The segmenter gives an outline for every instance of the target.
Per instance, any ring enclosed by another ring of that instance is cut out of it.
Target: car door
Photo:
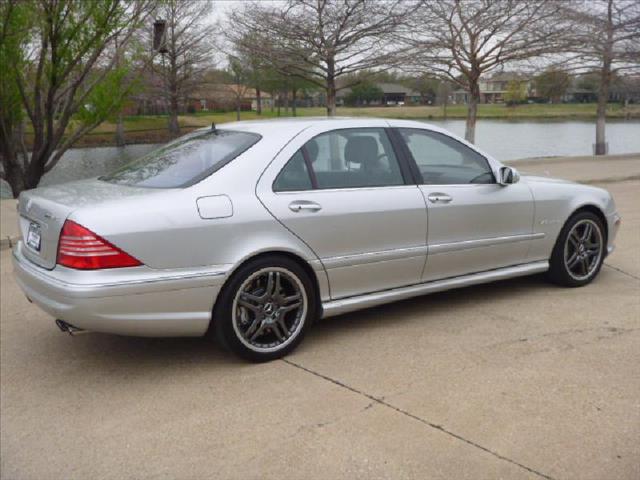
[[[518,264],[525,262],[532,235],[534,208],[533,196],[525,182],[506,185],[498,184],[490,164],[484,156],[454,138],[442,133],[424,129],[400,128],[399,132],[417,168],[416,174],[426,201],[428,213],[428,257],[422,280],[427,281],[477,272]]]
[[[409,181],[408,167],[399,160],[384,128],[348,128],[328,131],[307,139],[293,154],[285,149],[284,166],[275,159],[276,171],[264,175],[258,186],[259,197],[267,208],[284,226],[301,239],[314,251],[325,267],[329,280],[332,298],[341,298],[415,283],[419,282],[426,258],[426,210],[423,196],[415,183]]]

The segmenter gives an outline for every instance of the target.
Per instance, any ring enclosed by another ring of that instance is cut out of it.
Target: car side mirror
[[[515,168],[506,166],[502,166],[499,170],[499,176],[498,183],[504,186],[517,183],[520,179],[520,175]]]

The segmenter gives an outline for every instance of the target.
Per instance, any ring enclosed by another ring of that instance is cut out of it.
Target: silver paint
[[[13,260],[17,280],[28,297],[53,316],[81,328],[103,332],[153,336],[202,335],[207,330],[218,293],[238,267],[258,254],[280,252],[309,265],[315,276],[325,317],[426,293],[547,270],[548,260],[561,228],[572,213],[587,205],[603,213],[607,226],[607,252],[612,251],[619,220],[612,197],[604,189],[546,178],[521,175],[519,182],[506,185],[410,185],[376,188],[357,188],[275,193],[271,187],[280,170],[298,149],[314,136],[336,129],[371,127],[406,127],[426,129],[453,136],[442,129],[417,122],[399,120],[302,118],[263,122],[257,121],[218,125],[223,128],[259,133],[262,140],[211,176],[188,188],[158,189],[121,186],[93,179],[23,192],[19,201],[20,227],[24,238],[32,221],[41,225],[42,247],[39,253],[19,242],[14,251]],[[56,265],[57,243],[65,219],[79,223],[140,260],[144,266],[94,271],[79,271]],[[496,177],[503,165],[464,140],[453,137],[486,157]]]

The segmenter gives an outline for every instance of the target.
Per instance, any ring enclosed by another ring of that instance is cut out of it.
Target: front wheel
[[[316,311],[316,300],[312,282],[305,270],[295,262],[285,257],[267,256],[250,262],[239,269],[232,277],[221,293],[214,319],[217,339],[225,346],[240,356],[252,361],[267,361],[282,357],[294,349],[300,342]]]
[[[590,212],[580,212],[569,219],[563,228],[558,238],[551,257],[548,275],[551,281],[564,286],[575,287],[586,285],[596,277],[603,263],[606,244],[603,224],[599,217]]]

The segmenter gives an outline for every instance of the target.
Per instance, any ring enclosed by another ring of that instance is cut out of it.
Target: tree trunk
[[[607,153],[606,132],[606,114],[610,83],[611,83],[611,67],[613,51],[613,37],[612,6],[612,0],[609,0],[608,5],[607,28],[607,39],[603,53],[603,59],[602,68],[600,74],[600,83],[598,91],[596,128],[595,155],[604,155]]]
[[[285,115],[288,116],[289,114],[289,105],[290,107],[289,100],[289,94],[288,87],[284,92],[284,99]]]
[[[478,104],[480,99],[480,94],[479,83],[477,79],[473,80],[470,80],[469,92],[470,96],[467,115],[466,119],[465,138],[469,143],[475,143],[475,129],[476,125]]]
[[[178,120],[178,110],[179,108],[178,103],[177,92],[171,91],[170,95],[169,104],[169,112],[168,125],[169,133],[174,136],[179,134],[180,130]]]
[[[292,88],[291,92],[292,94],[292,113],[293,117],[296,117],[297,116],[296,107],[296,98],[297,90],[296,88]]]
[[[275,92],[271,90],[270,95],[271,99],[270,108],[271,113],[273,113],[274,112],[275,102],[276,101]]]
[[[170,61],[168,85],[169,107],[169,114],[168,125],[169,133],[173,136],[179,135],[180,131],[178,120],[179,107],[178,100],[178,87],[177,72],[176,59],[172,57]]]
[[[121,113],[119,113],[117,119],[115,138],[116,146],[121,147],[125,145],[123,118]]]
[[[445,91],[443,103],[443,117],[446,121],[447,118],[448,96],[448,91]]]
[[[236,100],[236,120],[239,121],[240,121],[241,104],[241,100],[240,97],[237,97]]]
[[[327,98],[326,99],[327,116],[332,117],[336,115],[336,95],[335,72],[335,64],[333,60],[329,60],[327,63],[326,93]]]
[[[261,91],[259,87],[256,87],[256,109],[257,115],[262,115],[262,108],[261,95]]]
[[[278,92],[277,97],[277,116],[280,117],[281,115],[281,94],[282,93]]]
[[[13,197],[17,198],[20,193],[27,188],[25,180],[25,174],[23,166],[15,149],[16,143],[11,139],[2,138],[0,141],[0,152],[4,174],[4,178],[11,188]]]

